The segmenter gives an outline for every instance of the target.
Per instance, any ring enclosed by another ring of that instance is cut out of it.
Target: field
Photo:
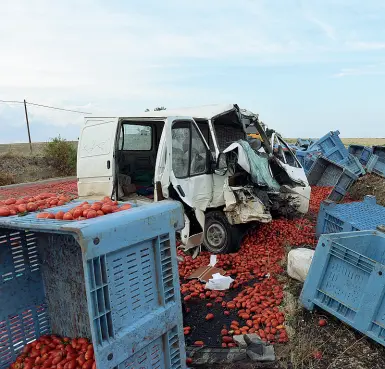
[[[341,137],[342,142],[347,146],[353,144],[366,146],[381,145],[385,145],[385,138],[343,138]],[[297,141],[297,138],[286,138],[286,142],[293,144]]]

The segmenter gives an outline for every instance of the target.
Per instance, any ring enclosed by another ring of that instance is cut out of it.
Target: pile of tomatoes
[[[23,348],[22,352],[13,364],[8,369],[41,369],[45,368],[66,369],[96,369],[96,363],[94,354],[93,345],[85,338],[72,339],[68,338],[61,338],[55,335],[41,336],[38,340],[28,344]]]
[[[318,214],[321,202],[328,198],[333,188],[334,187],[321,187],[313,186],[311,192],[310,204],[309,208],[309,212],[316,214]]]
[[[37,194],[47,192],[51,192],[57,195],[64,195],[70,197],[77,197],[77,180],[58,180],[58,181],[47,183],[32,183],[27,185],[19,186],[8,188],[4,188],[0,187],[0,199],[10,198],[31,197],[35,196]]]
[[[52,219],[69,221],[74,220],[83,220],[90,219],[126,210],[133,208],[130,204],[124,204],[119,206],[117,202],[112,200],[108,197],[105,197],[102,201],[95,202],[91,204],[86,201],[72,208],[65,212],[61,211],[55,213],[45,212],[38,213],[36,217],[40,219]]]
[[[210,254],[204,251],[195,259],[184,255],[184,261],[179,264],[179,274],[181,282],[181,291],[187,311],[189,310],[188,304],[195,299],[206,299],[208,308],[221,305],[224,315],[228,316],[235,311],[237,313],[238,319],[231,322],[230,326],[224,326],[221,333],[222,347],[231,347],[235,345],[231,336],[248,333],[257,333],[264,341],[272,343],[284,343],[288,341],[288,337],[285,326],[285,316],[282,304],[284,296],[283,286],[278,277],[284,272],[283,264],[288,248],[302,246],[312,247],[316,246],[315,229],[315,221],[303,218],[294,220],[278,219],[253,229],[246,235],[238,252],[225,255],[217,255],[217,262],[216,267],[221,268],[235,280],[230,288],[234,289],[244,286],[235,298],[227,298],[227,291],[207,291],[202,283],[196,280],[185,281],[191,273],[201,266],[207,266],[210,261]],[[312,191],[311,206],[311,211],[318,211],[321,202],[326,199],[330,192],[330,188],[320,188],[314,187]],[[191,329],[184,329],[185,335],[190,335]],[[204,345],[204,338],[195,345],[199,346]],[[210,317],[210,320],[221,317]]]
[[[14,198],[9,198],[5,200],[0,200],[0,217],[13,216],[19,214],[24,214],[58,206],[64,205],[73,199],[68,196],[63,195],[59,195],[52,193],[42,193],[36,196],[30,197],[23,197],[18,199]]]

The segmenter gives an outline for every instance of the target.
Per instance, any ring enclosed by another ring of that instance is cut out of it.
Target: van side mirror
[[[218,175],[222,175],[222,176],[226,174],[228,168],[227,167],[227,158],[225,153],[219,153],[216,163],[214,173]]]

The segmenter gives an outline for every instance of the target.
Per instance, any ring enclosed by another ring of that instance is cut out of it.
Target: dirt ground
[[[20,155],[13,153],[7,153],[0,156],[0,186],[18,183],[35,182],[41,180],[62,176],[54,170],[56,169],[49,166],[45,158],[41,156]]]
[[[351,198],[355,200],[361,200],[367,195],[372,195],[376,196],[377,203],[385,207],[385,178],[373,174],[371,175],[367,175],[361,178],[359,178],[349,191]]]
[[[205,369],[254,369],[259,368],[274,369],[385,369],[385,348],[351,328],[332,316],[320,310],[310,312],[301,307],[298,300],[303,284],[284,276],[286,281],[284,308],[287,314],[286,319],[286,324],[290,339],[288,344],[275,345],[275,350],[277,361],[273,363],[254,363],[248,362],[214,366],[199,365],[191,367]],[[320,319],[325,319],[328,324],[321,328],[318,323]],[[316,352],[320,352],[320,358],[314,358]]]
[[[331,315],[318,308],[311,312],[301,306],[299,298],[303,284],[290,278],[285,273],[281,276],[281,280],[284,285],[285,297],[282,307],[287,318],[285,323],[290,341],[286,344],[278,344],[274,346],[277,360],[273,363],[260,363],[256,364],[251,362],[237,363],[226,365],[193,366],[194,368],[209,369],[252,369],[257,368],[276,369],[385,369],[385,347],[366,337]],[[375,195],[379,204],[385,206],[385,179],[375,175],[366,175],[357,182],[350,191],[350,198],[356,200],[362,200],[365,195]],[[319,327],[319,319],[326,319],[327,326]]]

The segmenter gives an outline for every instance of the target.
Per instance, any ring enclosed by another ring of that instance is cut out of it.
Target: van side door
[[[212,198],[213,188],[212,163],[212,156],[206,141],[193,118],[189,117],[169,117],[166,122],[167,146],[167,160],[170,171],[170,181],[173,187],[180,197],[182,201],[192,208],[205,211]]]

